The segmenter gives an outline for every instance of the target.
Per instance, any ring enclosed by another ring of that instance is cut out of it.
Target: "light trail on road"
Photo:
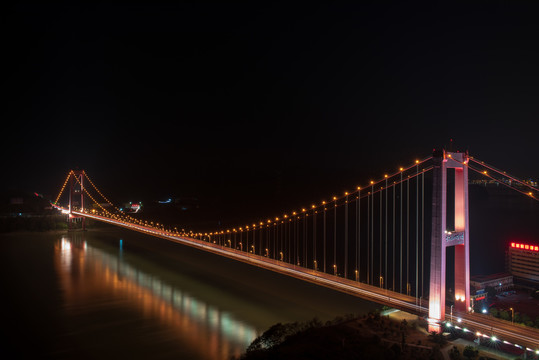
[[[428,307],[421,306],[427,302],[424,298],[419,301],[414,297],[343,278],[281,261],[204,241],[178,235],[137,224],[111,219],[103,216],[75,211],[71,212],[77,216],[83,216],[145,234],[154,236],[223,256],[272,271],[306,281],[384,305],[400,309],[421,316],[428,313]],[[539,348],[539,331],[535,329],[525,328],[472,313],[460,314],[451,314],[446,306],[446,318],[461,318],[460,323],[466,325],[474,330],[489,333],[498,337],[502,337],[514,343],[520,343],[523,349]]]

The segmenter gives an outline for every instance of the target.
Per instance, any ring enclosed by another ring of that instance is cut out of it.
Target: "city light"
[[[519,243],[511,242],[511,248],[519,249],[523,250],[527,250],[537,252],[539,252],[539,246],[537,245],[532,245]]]

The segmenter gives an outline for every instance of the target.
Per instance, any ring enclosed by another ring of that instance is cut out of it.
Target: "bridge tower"
[[[68,226],[69,230],[73,230],[73,224],[77,218],[81,218],[81,222],[82,230],[85,230],[85,217],[81,216],[77,216],[72,213],[73,209],[76,205],[80,211],[84,208],[84,170],[73,170],[69,182],[69,203]]]
[[[429,310],[429,331],[441,332],[440,322],[445,319],[446,309],[446,248],[455,247],[454,300],[453,312],[465,312],[469,310],[470,304],[470,278],[469,245],[468,188],[468,153],[448,152],[442,150],[433,152],[433,192],[430,279]],[[447,196],[448,172],[450,168],[454,169],[454,193],[454,199],[449,199],[454,205],[454,228],[448,230]]]

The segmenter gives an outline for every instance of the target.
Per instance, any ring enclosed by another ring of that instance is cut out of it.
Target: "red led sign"
[[[539,252],[539,246],[533,245],[523,244],[512,242],[511,243],[511,247],[519,249],[532,251]]]

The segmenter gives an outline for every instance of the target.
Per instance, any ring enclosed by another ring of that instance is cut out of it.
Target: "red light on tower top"
[[[520,243],[511,242],[510,247],[513,248],[530,251],[539,252],[539,246],[535,245],[524,244]]]

